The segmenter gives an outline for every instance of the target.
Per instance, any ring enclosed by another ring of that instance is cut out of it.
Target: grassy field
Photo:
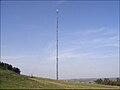
[[[74,82],[70,82],[59,80],[58,81],[56,80],[51,79],[41,78],[36,77],[32,78],[28,76],[22,75],[17,74],[11,71],[7,70],[0,69],[0,89],[119,89],[119,87],[115,86],[109,86],[105,85],[93,84],[86,83]]]

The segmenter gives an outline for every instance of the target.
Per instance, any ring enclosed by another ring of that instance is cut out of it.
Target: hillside
[[[115,86],[111,86],[103,85],[95,84],[83,83],[73,82],[69,82],[60,80],[56,81],[58,80],[49,79],[41,78],[36,77],[32,78],[28,76],[18,74],[12,71],[0,69],[0,89],[9,89],[7,88],[12,89],[33,89],[31,88],[35,89],[39,88],[46,89],[50,88],[51,89],[60,89],[58,88],[64,89],[69,88],[73,89],[71,88],[78,89],[76,88],[85,89],[119,89],[119,87]]]

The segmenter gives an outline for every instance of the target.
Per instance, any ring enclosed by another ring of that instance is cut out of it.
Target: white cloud
[[[84,29],[81,37],[80,33],[81,35],[81,31],[75,34],[76,33],[74,33],[67,37],[70,38],[68,42],[68,39],[67,42],[63,39],[65,43],[63,43],[63,48],[61,44],[60,42],[59,55],[60,64],[61,63],[63,64],[62,66],[64,67],[60,67],[61,71],[59,72],[62,73],[64,72],[64,74],[61,74],[61,78],[67,78],[68,73],[69,74],[69,78],[74,77],[83,77],[85,74],[87,78],[88,77],[90,76],[86,74],[88,74],[96,76],[99,76],[99,73],[96,74],[97,70],[100,72],[104,72],[102,66],[101,68],[97,66],[95,67],[97,68],[95,72],[94,69],[94,63],[91,62],[95,62],[94,61],[102,62],[105,60],[109,61],[109,60],[113,61],[117,63],[118,61],[118,52],[115,52],[107,53],[108,50],[104,48],[104,49],[101,47],[111,47],[109,48],[110,50],[113,46],[114,47],[118,48],[119,38],[117,34],[110,36],[106,34],[106,36],[102,36],[103,34],[109,32],[105,29],[107,28],[102,27],[102,28],[94,30],[88,31],[84,31]],[[45,77],[54,78],[55,69],[56,53],[55,42],[50,42],[47,47],[43,49],[41,55],[21,55],[7,56],[3,56],[0,58],[7,62],[18,66],[22,69],[22,73],[30,75],[32,72],[34,76],[35,75]],[[66,67],[64,65],[64,62],[72,63],[71,64],[71,68],[70,66]],[[93,73],[91,73],[87,71],[83,71],[83,67],[84,68],[85,68],[84,70],[86,70],[90,68],[91,72],[93,69]],[[113,68],[114,68],[113,72],[115,72],[116,71],[118,66],[114,66]],[[98,48],[102,51],[106,53],[100,53]],[[83,65],[82,64],[88,65],[86,68],[84,65]],[[92,63],[91,66],[89,66],[89,62],[90,63]],[[76,39],[75,38],[76,36],[80,38]],[[80,69],[78,70],[74,70],[78,68],[79,67]],[[97,36],[97,34],[100,34],[100,36]],[[79,66],[79,64],[80,62],[81,64],[81,66]],[[111,67],[112,69],[111,63],[109,67]],[[28,68],[28,66],[30,67],[32,68]],[[86,51],[83,50],[86,49]],[[103,65],[103,63],[100,64]],[[117,31],[116,29],[115,32]],[[75,73],[76,75],[73,74]],[[62,49],[60,48],[62,47]],[[116,65],[115,63],[114,65]],[[96,37],[93,37],[94,36]],[[108,63],[109,65],[109,62]]]
[[[88,30],[84,33],[87,35],[88,34],[92,34],[96,33],[105,32],[106,28],[107,27],[102,27],[98,29]]]
[[[59,0],[55,1],[55,7],[57,7],[57,8],[61,5],[67,1],[68,0]]]
[[[67,41],[69,43],[69,47],[71,44],[71,46],[75,46],[75,48],[80,48],[80,47],[84,48],[88,48],[89,50],[89,47],[95,48],[106,47],[114,47],[118,48],[119,46],[119,36],[117,28],[116,30],[109,30],[109,28],[104,27],[100,27],[102,28],[91,30],[84,30],[77,32],[74,33],[69,35],[67,39],[64,40]]]

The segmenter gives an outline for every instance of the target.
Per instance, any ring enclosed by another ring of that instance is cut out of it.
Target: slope
[[[59,80],[48,79],[44,78],[40,78],[36,77],[32,78],[28,76],[17,74],[14,72],[7,70],[0,69],[0,89],[36,89],[40,88],[41,89],[73,89],[71,88],[78,89],[119,89],[119,87],[115,86],[109,86],[105,85],[93,84],[84,83],[74,82],[70,82]]]

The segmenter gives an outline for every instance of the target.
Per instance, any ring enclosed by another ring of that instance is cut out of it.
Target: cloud
[[[4,60],[8,59],[11,60],[23,58],[26,56],[18,55],[16,56],[1,56],[1,59]]]
[[[94,38],[90,36],[94,36],[94,33],[98,34],[99,33],[103,34],[103,32],[105,33],[107,32],[106,27],[101,27],[101,28],[93,30],[87,31],[89,30],[85,31],[83,29],[84,35],[85,33],[84,37],[81,37],[79,34],[79,32],[75,34],[75,32],[73,35],[67,36],[73,39],[69,40],[66,41],[69,43],[64,43],[64,47],[61,48],[61,44],[60,42],[59,54],[59,58],[70,58],[83,57],[95,55],[96,54],[92,54],[96,52],[94,51],[91,51],[92,49],[95,50],[96,48],[111,47],[111,48],[114,47],[118,48],[119,46],[119,39],[118,35],[109,36],[109,35],[102,37],[96,37],[96,36],[95,34],[95,38]],[[56,57],[56,50],[55,46],[56,47],[54,42],[50,42],[47,47],[43,49],[41,55],[24,55],[8,56],[2,56],[2,59],[10,59],[8,60],[15,59],[13,60],[18,59],[27,59],[25,58],[43,59],[47,61],[52,60],[54,60]],[[75,36],[79,36],[79,39],[74,39]],[[85,49],[89,49],[86,52],[82,51],[80,51]],[[86,33],[90,35],[86,37]],[[113,32],[115,32],[118,30],[113,30]],[[97,53],[98,52],[100,51],[96,51]],[[105,50],[102,51],[105,52]],[[70,44],[69,42],[70,40]]]
[[[98,70],[103,70],[103,68],[99,66],[103,65],[105,67],[115,68],[114,69],[113,71],[117,70],[117,67],[119,66],[115,66],[118,61],[119,54],[118,53],[119,41],[119,37],[117,33],[118,33],[116,29],[109,32],[108,28],[102,27],[98,29],[89,30],[84,30],[70,34],[69,34],[66,39],[63,35],[63,43],[59,42],[59,53],[60,69],[61,70],[60,73],[64,73],[65,74],[61,74],[61,78],[67,78],[68,73],[70,74],[69,77],[77,77],[79,72],[79,76],[81,77],[85,75],[86,75],[87,78],[88,71],[84,72],[83,70],[86,70],[90,68],[90,70],[94,70],[94,68],[97,68],[94,72],[95,76]],[[50,43],[46,45],[46,47],[42,49],[42,52],[40,56],[39,53],[38,53],[31,55],[26,55],[2,56],[3,61],[10,63],[17,66],[21,68],[23,74],[27,74],[27,75],[32,73],[34,75],[45,77],[54,78],[55,67],[56,55],[56,46],[55,42],[50,42]],[[94,63],[97,64],[99,65],[94,67]],[[114,61],[114,66],[110,63]],[[78,68],[81,68],[78,70],[74,70]],[[29,65],[32,68],[28,68]],[[111,50],[111,51],[110,53],[109,50]],[[62,37],[58,38],[61,39],[61,38]],[[76,73],[76,75],[73,74]],[[105,48],[108,47],[110,48]],[[114,51],[112,51],[113,50],[114,48]],[[92,72],[91,75],[92,77]],[[82,72],[82,76],[81,74]]]
[[[58,0],[56,1],[55,2],[55,8],[56,6],[59,10],[59,7],[64,3],[68,1],[66,0]]]
[[[73,32],[69,35],[75,35],[73,36],[78,35],[88,35],[97,33],[101,33],[101,32],[105,33],[107,31],[107,27],[99,27],[101,28],[93,29],[86,29],[84,30],[80,29],[76,31],[78,32]]]
[[[105,36],[97,36],[97,34],[103,34],[108,32],[107,28],[105,27],[101,27],[101,28],[93,30],[88,32],[89,31],[84,31],[83,29],[83,31],[85,35],[84,37],[81,37],[78,33],[74,34],[76,33],[69,35],[71,36],[67,36],[69,37],[69,41],[68,39],[66,44],[66,39],[63,41],[62,46],[60,42],[59,46],[60,44],[59,53],[59,59],[62,60],[78,60],[80,59],[85,60],[91,58],[91,61],[93,57],[95,59],[101,58],[101,59],[103,58],[118,57],[118,53],[117,49],[119,48],[119,38],[117,34],[113,35],[114,36],[109,36],[109,34]],[[51,60],[55,60],[56,55],[55,53],[57,52],[53,52],[48,59]],[[77,36],[80,38],[78,39],[73,38],[75,37]],[[113,48],[116,48],[114,52],[112,52]],[[118,30],[113,30],[113,32],[115,32]],[[90,35],[86,36],[86,33]],[[96,34],[95,37],[94,36],[93,38],[94,34]],[[108,48],[105,47],[109,47],[109,51]]]
[[[97,58],[96,59],[100,58],[98,59],[103,58],[107,58],[114,57],[118,57],[118,55],[114,54],[101,54],[94,52],[89,52],[85,53],[83,52],[79,53],[69,52],[66,52],[62,53],[58,56],[60,56],[60,60],[81,60],[82,59],[83,60],[95,58],[93,59]]]
[[[92,34],[96,33],[105,32],[106,28],[107,27],[102,27],[98,29],[93,30],[95,29],[91,30],[87,30],[85,33],[86,34]]]
[[[70,34],[65,40],[71,45],[76,47],[74,48],[79,47],[77,48],[82,47],[84,48],[87,47],[85,48],[90,47],[94,48],[107,47],[114,47],[118,48],[119,46],[119,34],[117,29],[111,30],[110,29],[105,27],[102,27],[98,29],[88,30],[82,30],[81,32],[81,30],[78,32],[73,33],[75,32],[72,33],[74,34]]]

